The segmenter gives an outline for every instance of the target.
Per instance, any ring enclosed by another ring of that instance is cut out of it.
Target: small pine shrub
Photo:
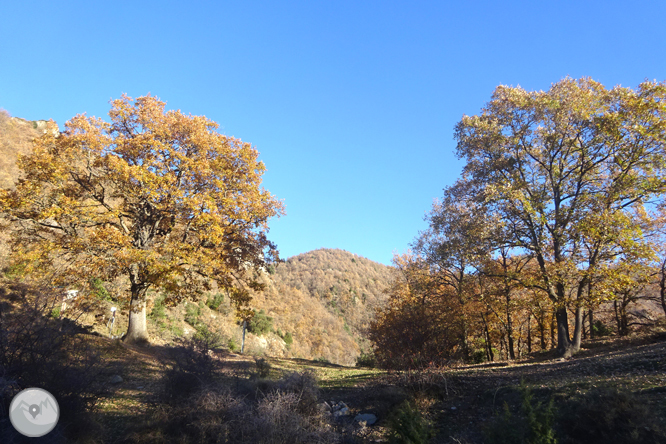
[[[187,323],[196,328],[199,323],[199,318],[201,311],[200,307],[196,304],[191,303],[187,302],[185,306],[185,312],[184,319]]]
[[[612,334],[612,330],[607,327],[601,320],[596,320],[593,325],[592,328],[595,337],[599,337],[608,336]]]
[[[148,317],[154,321],[160,321],[166,318],[166,306],[164,302],[165,298],[165,295],[161,295],[155,299],[153,307]]]
[[[89,281],[92,288],[92,291],[96,298],[102,301],[114,302],[114,299],[105,287],[102,280],[98,278],[93,278]]]
[[[263,358],[257,358],[259,359],[255,359],[255,363],[257,371],[257,375],[261,378],[268,378],[269,375],[272,367],[268,361],[267,361]]]
[[[235,340],[234,338],[229,338],[228,342],[227,343],[228,348],[233,352],[236,352],[240,350],[240,346],[239,345]]]
[[[390,430],[389,441],[392,444],[426,444],[434,435],[434,430],[432,425],[412,403],[406,401],[390,416],[388,426]]]
[[[293,343],[293,337],[291,333],[290,332],[286,332],[283,338],[283,339],[288,349]]]
[[[256,335],[263,335],[271,331],[273,327],[273,318],[268,316],[262,308],[258,313],[255,313],[254,317],[249,321],[247,331]]]
[[[374,368],[376,365],[376,361],[375,356],[371,353],[361,353],[361,355],[357,357],[356,362],[356,366],[359,367],[365,367]]]
[[[521,382],[520,393],[522,400],[520,412],[512,413],[506,401],[502,413],[497,415],[491,423],[485,430],[486,440],[490,444],[556,444],[557,442],[554,426],[556,415],[556,410],[552,399],[546,404],[542,401],[534,402],[534,396],[532,392],[525,384]]]
[[[211,297],[210,296],[206,302],[206,305],[212,310],[218,310],[220,306],[224,301],[224,295],[220,293],[217,293]]]

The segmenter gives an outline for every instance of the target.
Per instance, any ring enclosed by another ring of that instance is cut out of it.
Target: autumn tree
[[[128,342],[148,341],[145,314],[148,288],[158,287],[166,291],[173,302],[211,289],[213,282],[236,298],[239,308],[247,305],[250,290],[260,288],[251,275],[277,256],[276,248],[266,237],[268,219],[283,213],[283,205],[260,186],[265,166],[257,160],[258,152],[250,144],[216,133],[218,125],[202,116],[185,115],[179,111],[165,111],[165,103],[150,95],[135,99],[125,96],[111,102],[110,124],[98,118],[77,115],[65,124],[65,132],[50,131],[36,140],[32,154],[21,156],[19,162],[23,177],[13,189],[3,189],[0,200],[2,209],[13,230],[12,255],[13,268],[23,274],[48,279],[54,286],[77,286],[83,290],[92,277],[109,281],[125,275],[129,300],[129,326],[124,340]]]
[[[480,115],[464,117],[456,126],[457,154],[467,162],[456,188],[468,190],[468,199],[481,204],[487,213],[501,220],[510,235],[512,245],[535,259],[538,265],[539,280],[532,285],[546,293],[555,307],[558,336],[558,352],[565,357],[574,353],[579,346],[585,290],[593,276],[611,269],[611,263],[648,257],[652,254],[640,229],[640,221],[645,215],[645,203],[664,192],[666,124],[666,87],[664,83],[644,82],[635,90],[618,86],[610,90],[589,79],[574,80],[567,77],[546,91],[529,92],[519,87],[499,86]],[[573,304],[577,310],[574,340],[570,335],[566,309]],[[596,291],[597,296],[611,295],[605,291]]]
[[[388,292],[389,298],[387,305],[379,309],[375,319],[371,324],[369,336],[374,345],[376,357],[382,366],[392,368],[421,368],[433,364],[442,364],[452,358],[461,358],[468,353],[461,338],[467,339],[467,332],[461,331],[462,307],[452,288],[441,284],[435,275],[431,272],[429,264],[420,257],[412,254],[394,256],[393,262],[396,272]]]

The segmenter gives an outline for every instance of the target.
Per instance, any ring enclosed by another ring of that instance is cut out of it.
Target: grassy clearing
[[[272,368],[271,378],[277,379],[287,373],[307,371],[314,373],[322,388],[329,389],[349,388],[354,387],[371,382],[387,372],[379,369],[367,368],[348,367],[327,363],[302,359],[289,359],[267,358]]]

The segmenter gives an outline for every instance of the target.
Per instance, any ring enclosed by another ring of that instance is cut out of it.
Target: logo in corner
[[[29,437],[40,437],[47,434],[54,428],[58,421],[59,417],[59,406],[53,395],[47,391],[39,388],[29,388],[21,391],[14,397],[10,405],[9,412],[10,421],[15,429],[20,433]]]

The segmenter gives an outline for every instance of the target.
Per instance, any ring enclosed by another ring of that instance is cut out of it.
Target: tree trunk
[[[575,313],[575,322],[573,342],[573,353],[580,351],[582,331],[584,327],[583,326],[584,319],[583,316],[583,310],[581,306],[577,306]]]
[[[550,346],[551,350],[555,348],[555,344],[556,344],[555,340],[556,322],[556,315],[554,311],[551,319],[550,332],[551,339]]]
[[[665,314],[666,314],[666,258],[662,263],[661,269],[660,290],[660,296],[662,308]]]
[[[147,330],[146,313],[146,294],[148,289],[148,285],[140,279],[139,268],[138,264],[132,264],[130,268],[131,296],[130,304],[128,329],[123,339],[125,343],[132,344],[146,344],[150,341]]]
[[[574,352],[574,345],[570,339],[568,322],[567,311],[566,307],[560,307],[556,309],[555,314],[557,325],[557,352],[560,357],[568,358],[572,356]]]
[[[588,312],[589,322],[589,335],[590,339],[594,339],[594,314],[593,316],[594,311],[591,307]]]
[[[585,327],[585,320],[587,317],[587,312],[583,311],[582,318],[582,339],[585,340],[587,339],[587,330]]]
[[[508,345],[509,359],[515,360],[514,341],[513,334],[513,330],[512,319],[510,309],[510,298],[509,293],[510,292],[506,291],[506,302],[507,306],[506,310],[507,328],[506,326],[507,331]]]
[[[243,354],[244,353],[245,339],[246,330],[247,322],[245,319],[242,324],[242,335],[241,354]]]
[[[532,354],[532,346],[531,325],[531,316],[528,312],[527,329],[527,344],[528,354]]]
[[[487,322],[484,315],[482,313],[481,318],[483,323],[485,336],[487,358],[489,362],[493,362],[494,360],[494,354],[492,350],[492,345],[489,331]]]

